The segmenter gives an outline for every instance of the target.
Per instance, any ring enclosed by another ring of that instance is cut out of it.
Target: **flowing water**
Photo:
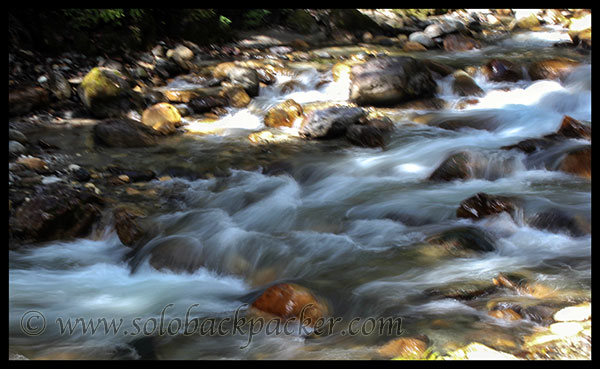
[[[351,318],[401,317],[405,336],[426,335],[436,351],[445,352],[449,348],[475,341],[493,344],[493,339],[516,342],[540,324],[526,319],[510,321],[490,317],[486,304],[492,301],[529,301],[513,292],[505,291],[467,301],[428,295],[431,289],[474,282],[489,282],[500,273],[520,273],[554,291],[553,301],[591,299],[591,235],[576,236],[532,228],[523,219],[544,209],[559,208],[587,219],[591,218],[591,181],[560,172],[547,170],[543,164],[553,152],[537,159],[500,147],[556,132],[565,115],[591,122],[591,57],[550,45],[569,36],[556,30],[519,34],[482,50],[452,53],[432,51],[416,55],[469,66],[496,55],[525,61],[565,55],[583,62],[564,80],[489,82],[481,74],[474,77],[486,95],[460,111],[456,104],[462,99],[451,92],[451,76],[438,80],[439,97],[449,102],[448,108],[434,113],[442,117],[472,117],[494,123],[489,130],[465,129],[453,131],[410,122],[413,116],[427,111],[387,110],[397,125],[385,149],[358,148],[345,143],[292,140],[272,149],[256,149],[245,139],[248,134],[264,127],[261,119],[266,109],[290,98],[301,104],[323,101],[345,101],[348,97],[348,81],[317,85],[322,78],[331,76],[330,67],[297,66],[297,88],[282,94],[280,86],[290,78],[281,75],[275,85],[264,87],[248,108],[232,109],[210,128],[218,126],[217,134],[187,135],[169,140],[161,149],[108,149],[79,158],[81,164],[144,163],[158,172],[171,165],[184,164],[197,169],[213,165],[228,171],[228,175],[192,180],[177,178],[152,184],[178,195],[174,206],[151,217],[157,235],[133,256],[110,226],[94,238],[44,244],[9,253],[9,349],[32,358],[51,357],[197,359],[227,358],[274,359],[357,359],[377,357],[376,348],[391,338],[375,334],[343,335]],[[344,318],[337,329],[322,338],[299,331],[284,335],[258,333],[250,339],[248,334],[159,334],[153,327],[163,314],[165,327],[178,319],[230,318],[276,281],[302,284],[327,302],[331,316]],[[471,256],[451,257],[428,252],[422,245],[429,236],[461,227],[475,227],[491,237],[495,250]],[[505,214],[476,222],[455,217],[459,202],[480,192],[513,196],[522,200],[522,213],[514,219]],[[449,154],[466,148],[481,153],[489,159],[487,172],[480,178],[438,183],[426,179]],[[191,274],[155,270],[148,262],[150,250],[166,244],[192,251],[183,258],[199,258],[202,266]],[[70,318],[122,320],[119,332],[60,334],[59,321]],[[41,321],[31,311],[43,313],[47,326],[42,334],[24,334],[23,323],[36,329]],[[285,170],[275,175],[261,169],[275,155]],[[188,118],[189,130],[200,129],[208,124]],[[392,54],[402,54],[391,48],[377,47]],[[340,48],[341,52],[352,53],[357,50]],[[232,164],[249,161],[248,167]]]

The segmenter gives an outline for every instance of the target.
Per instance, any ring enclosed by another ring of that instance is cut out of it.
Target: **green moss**
[[[120,85],[107,76],[106,73],[114,73],[115,77],[122,78],[124,77],[117,71],[107,71],[101,68],[95,67],[83,79],[80,87],[84,94],[83,98],[85,103],[89,106],[91,99],[104,99],[118,96],[123,91]]]

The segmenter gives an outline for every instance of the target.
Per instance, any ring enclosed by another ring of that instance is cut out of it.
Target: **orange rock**
[[[403,51],[411,52],[416,51],[426,51],[427,49],[426,47],[421,44],[417,42],[409,41],[407,41],[403,46]]]
[[[153,128],[155,130],[164,134],[175,133],[177,124],[181,122],[181,116],[175,107],[168,103],[158,103],[147,108],[142,115],[142,123]]]
[[[499,319],[512,320],[518,320],[522,318],[519,314],[512,309],[505,309],[501,310],[493,310],[488,312],[488,315]]]
[[[271,109],[267,113],[264,119],[265,125],[269,127],[278,127],[282,126],[291,127],[293,124],[296,118],[302,116],[303,112],[302,106],[293,100],[289,99]]]
[[[559,169],[564,172],[571,173],[584,178],[591,179],[591,146],[573,151],[567,154],[560,164]]]
[[[269,313],[281,318],[286,319],[297,318],[303,324],[313,327],[317,320],[326,316],[328,312],[327,306],[322,302],[318,301],[309,290],[301,286],[293,284],[283,283],[269,287],[251,306],[263,312]]]
[[[398,357],[398,356],[406,358],[422,358],[427,348],[427,343],[419,339],[406,337],[408,338],[401,338],[395,339],[380,347],[377,351],[380,355],[387,357]]]
[[[48,168],[45,162],[42,160],[38,158],[34,157],[20,157],[16,162],[17,164],[21,164],[29,169],[36,171],[41,171]]]

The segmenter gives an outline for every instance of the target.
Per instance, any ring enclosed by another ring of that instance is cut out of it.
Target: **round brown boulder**
[[[377,352],[381,355],[390,358],[400,357],[406,359],[419,359],[424,357],[428,345],[425,341],[415,338],[403,337],[401,338],[397,338],[378,348]]]
[[[288,99],[268,111],[264,119],[265,125],[269,127],[279,127],[283,126],[290,127],[292,126],[295,120],[303,115],[303,111],[302,106],[293,100],[292,99]]]
[[[584,178],[591,179],[591,145],[589,145],[584,147],[575,149],[569,152],[560,163],[559,170],[565,172],[573,174]]]
[[[263,292],[263,294],[254,301],[251,306],[263,312],[269,313],[284,319],[290,319],[294,318],[298,319],[301,324],[313,327],[318,319],[324,319],[328,313],[328,309],[325,303],[319,300],[307,289],[299,285],[286,283],[281,283],[270,287]]]
[[[493,59],[481,68],[482,73],[486,76],[487,79],[492,81],[499,82],[515,82],[523,78],[523,73],[520,66],[513,63],[507,60],[501,59]]]
[[[453,74],[454,79],[452,87],[454,93],[460,96],[483,96],[484,92],[476,83],[466,72],[462,71],[458,71]]]
[[[147,108],[142,115],[142,123],[153,128],[155,130],[163,134],[170,134],[175,132],[177,127],[181,122],[181,116],[176,108],[172,105],[168,103],[158,103]]]

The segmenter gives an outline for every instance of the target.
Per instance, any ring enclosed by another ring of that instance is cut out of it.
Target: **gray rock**
[[[25,144],[28,142],[26,136],[21,132],[15,129],[9,129],[9,141],[16,141],[24,145]]]
[[[26,148],[20,143],[17,141],[13,140],[9,141],[9,154],[12,156],[17,156],[21,154],[26,152]]]
[[[299,132],[300,135],[306,138],[334,138],[343,136],[350,125],[358,123],[360,119],[366,115],[366,111],[360,108],[354,107],[340,106],[342,107],[332,107],[312,112],[303,120]]]
[[[427,36],[424,32],[414,32],[409,35],[409,41],[415,42],[419,43],[428,48],[434,47],[435,46],[435,42],[433,41],[431,37]]]

